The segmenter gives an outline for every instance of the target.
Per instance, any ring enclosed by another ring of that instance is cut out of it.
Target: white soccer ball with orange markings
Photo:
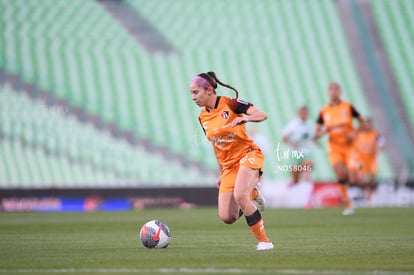
[[[169,228],[166,224],[161,221],[157,220],[151,220],[143,225],[140,231],[140,240],[144,247],[149,248],[166,248],[169,244],[171,240],[171,232]]]

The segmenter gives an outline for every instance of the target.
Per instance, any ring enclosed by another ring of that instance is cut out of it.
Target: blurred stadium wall
[[[181,187],[181,192],[191,194],[190,204],[203,200],[203,194],[211,194],[210,203],[215,201],[214,192],[217,169],[211,146],[205,139],[197,118],[199,110],[191,100],[187,85],[195,74],[212,70],[224,81],[238,87],[241,98],[253,103],[268,113],[268,120],[249,129],[259,134],[266,154],[265,181],[274,184],[288,181],[289,173],[278,171],[279,162],[275,150],[282,145],[281,136],[284,126],[295,116],[297,107],[305,103],[309,106],[311,118],[316,120],[318,110],[328,101],[326,92],[329,81],[337,81],[342,85],[343,96],[365,115],[373,117],[376,127],[386,137],[387,147],[379,156],[379,182],[392,182],[397,187],[413,185],[414,163],[414,110],[411,106],[414,98],[414,0],[341,1],[325,0],[314,1],[298,0],[263,1],[119,0],[86,1],[82,0],[0,0],[0,197],[38,196],[50,194],[79,196],[87,194],[110,196],[111,192],[126,191],[122,195],[154,196],[153,190],[170,190]],[[326,149],[315,149],[313,179],[320,182],[332,181],[334,177],[326,156]],[[219,88],[218,92],[225,94],[229,92]]]

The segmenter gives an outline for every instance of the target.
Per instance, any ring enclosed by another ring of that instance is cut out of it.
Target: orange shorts
[[[376,157],[377,156],[373,155],[360,154],[360,159],[362,167],[362,172],[365,174],[376,174],[377,170],[377,164]]]
[[[362,171],[362,162],[359,153],[354,149],[352,149],[349,157],[348,162],[347,168],[350,170],[359,172]]]
[[[330,163],[333,166],[338,163],[342,162],[343,163],[348,167],[350,166],[351,155],[352,151],[352,144],[337,144],[329,143],[328,146],[328,155]]]
[[[242,157],[239,162],[232,166],[231,167],[223,168],[221,175],[221,181],[219,189],[219,193],[226,192],[233,192],[238,172],[240,166],[245,166],[250,168],[259,170],[261,175],[261,170],[263,169],[264,163],[264,156],[262,152],[256,150],[252,150]]]

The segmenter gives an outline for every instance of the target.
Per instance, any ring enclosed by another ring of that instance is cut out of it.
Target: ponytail
[[[199,76],[207,80],[212,86],[215,90],[217,88],[217,84],[219,84],[224,87],[231,89],[236,93],[236,97],[237,99],[239,94],[237,89],[228,84],[224,83],[219,80],[214,72],[210,71],[206,73],[202,73],[197,76]]]

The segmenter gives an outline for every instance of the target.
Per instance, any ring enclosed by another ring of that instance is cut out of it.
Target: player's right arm
[[[219,188],[221,183],[221,176],[223,167],[222,166],[220,163],[218,156],[218,154],[215,147],[214,146],[213,144],[214,155],[215,153],[216,158],[219,168],[220,175],[219,176],[216,181],[216,185],[218,189]],[[199,121],[205,135],[206,135],[206,131],[203,126],[203,124],[200,119],[199,117]]]
[[[314,137],[313,138],[313,139],[315,142],[321,137],[327,133],[326,127],[325,127],[322,114],[322,111],[321,111],[317,120],[317,123]]]
[[[219,177],[216,180],[216,185],[218,189],[219,189],[221,182],[221,176],[223,171],[223,167],[220,163],[220,161],[217,154],[216,148],[213,146],[214,151],[218,165],[220,174],[219,173]]]
[[[216,182],[216,186],[218,190],[220,188],[221,180],[221,174],[217,179]]]

